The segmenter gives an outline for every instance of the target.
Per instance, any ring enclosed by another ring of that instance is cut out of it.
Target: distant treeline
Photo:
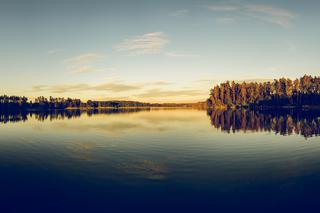
[[[42,96],[37,98],[33,101],[28,101],[28,98],[24,97],[16,96],[10,96],[4,95],[0,97],[0,111],[8,111],[31,110],[48,110],[61,109],[80,108],[78,109],[85,108],[113,108],[136,107],[203,107],[205,104],[205,102],[197,103],[146,103],[134,101],[94,101],[88,100],[87,102],[83,102],[79,99],[63,98],[56,98],[50,97],[49,99]]]
[[[240,83],[230,82],[228,81],[215,86],[210,92],[210,96],[207,100],[207,104],[209,108],[234,107],[244,107],[249,106],[261,108],[266,107],[280,107],[287,106],[292,107],[311,106],[320,105],[320,77],[314,77],[306,75],[298,79],[293,80],[285,78],[276,79],[272,82],[256,83],[258,82],[245,83],[247,82]]]

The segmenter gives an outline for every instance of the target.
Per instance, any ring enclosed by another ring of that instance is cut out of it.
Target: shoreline
[[[32,112],[51,111],[64,111],[62,110],[70,111],[77,110],[81,111],[100,110],[119,110],[142,109],[155,109],[153,110],[160,109],[204,109],[204,110],[208,108],[195,107],[193,106],[146,106],[129,106],[127,107],[77,107],[57,108],[42,108],[44,109],[39,108],[23,109],[24,108],[18,109],[6,109],[4,110],[0,109],[0,112]]]

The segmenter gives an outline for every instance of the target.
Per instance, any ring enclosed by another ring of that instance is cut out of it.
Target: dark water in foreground
[[[25,114],[0,114],[0,212],[162,212],[244,212],[248,211],[263,212],[283,212],[292,211],[308,212],[312,209],[317,213],[320,208],[320,139],[320,115],[316,112],[276,112],[261,113],[250,111],[218,111],[210,112],[194,110],[178,109],[174,110],[136,110],[110,111],[81,113],[77,111],[69,112]]]

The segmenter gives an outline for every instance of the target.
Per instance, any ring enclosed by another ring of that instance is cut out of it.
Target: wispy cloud
[[[167,52],[166,51],[165,56],[173,58],[185,58],[196,57],[199,55],[189,54],[178,52]]]
[[[161,86],[170,85],[174,83],[167,81],[154,81],[156,82],[151,82],[152,85]]]
[[[185,17],[189,12],[190,11],[186,9],[183,9],[175,11],[174,12],[170,14],[170,16],[175,17],[182,18],[180,17]]]
[[[229,24],[235,22],[236,19],[232,17],[220,17],[216,19],[217,22],[223,24]]]
[[[94,62],[100,59],[104,58],[104,56],[100,54],[96,53],[86,53],[84,54],[83,54],[70,58],[66,60],[67,63],[78,64],[82,64]]]
[[[199,96],[203,95],[203,91],[190,89],[178,90],[165,90],[156,88],[154,89],[150,89],[140,94],[136,95],[137,97],[142,98],[164,98],[173,97],[178,98]]]
[[[267,5],[247,5],[245,9],[246,9],[247,12],[250,12],[257,15],[254,16],[262,20],[279,25],[283,27],[289,27],[292,25],[291,23],[294,18],[295,18],[295,14],[292,12],[288,10],[271,6]]]
[[[218,12],[222,12],[235,13],[239,16],[246,16],[257,19],[267,22],[275,24],[285,28],[290,27],[293,25],[292,23],[296,16],[293,12],[286,9],[281,8],[269,5],[255,4],[250,4],[242,6],[243,5],[231,4],[226,4],[224,5],[211,5],[207,6],[207,9],[211,11]],[[224,23],[228,23],[232,20],[230,19],[223,19],[223,18],[219,20],[221,23],[226,22]]]
[[[192,100],[201,100],[206,97],[208,92],[207,89],[197,89],[178,87],[174,83],[166,81],[154,81],[133,83],[123,82],[110,82],[99,84],[89,84],[85,83],[73,84],[44,85],[34,85],[30,92],[36,94],[40,94],[64,96],[75,96],[79,97],[79,94],[85,94],[92,93],[97,95],[89,98],[96,100],[114,100],[119,99],[125,95],[125,100],[136,100],[152,102],[178,102]],[[105,96],[109,98],[105,98]]]
[[[212,11],[217,11],[221,12],[222,10],[222,12],[227,11],[235,11],[240,10],[240,7],[235,5],[210,5],[206,7],[208,8],[208,9]]]
[[[141,84],[134,84],[116,83],[105,83],[107,84],[96,85],[98,86],[93,86],[92,89],[97,90],[104,91],[121,92],[134,90],[138,90],[143,88],[143,85]]]
[[[80,66],[82,67],[77,67],[74,69],[70,71],[75,74],[90,73],[94,72],[103,71],[103,69],[98,69],[91,66]]]
[[[62,94],[63,93],[77,92],[90,91],[102,91],[119,92],[123,92],[127,91],[138,90],[143,88],[143,85],[138,84],[114,83],[106,83],[104,84],[93,85],[85,84],[73,84],[55,85],[51,86],[39,85],[34,86],[32,89],[33,92],[43,92],[58,93]]]
[[[78,67],[75,68],[70,70],[71,73],[76,74],[81,74],[88,73],[108,71],[108,72],[112,72],[116,71],[116,68],[108,67],[110,68],[96,68],[92,66],[85,66],[87,65]]]
[[[160,52],[161,52],[164,47],[169,41],[163,32],[151,32],[153,33],[148,33],[140,36],[136,36],[132,38],[128,39],[127,39],[118,45],[114,46],[114,49],[118,51],[128,52],[129,54],[134,55],[135,55],[156,54]]]
[[[69,58],[65,60],[66,65],[66,69],[71,73],[76,74],[93,73],[94,72],[106,70],[104,69],[94,67],[93,64],[102,59],[105,57],[104,55],[96,53],[86,53],[73,57]]]
[[[66,49],[59,48],[57,49],[52,49],[48,51],[47,50],[47,54],[52,55],[62,52],[66,51],[64,50]]]

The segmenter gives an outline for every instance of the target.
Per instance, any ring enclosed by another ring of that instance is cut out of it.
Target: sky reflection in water
[[[143,209],[151,205],[161,205],[158,211],[168,207],[193,209],[206,208],[222,208],[226,206],[231,209],[248,204],[254,209],[267,202],[269,208],[288,207],[293,201],[295,208],[304,207],[307,202],[313,204],[315,195],[320,187],[320,163],[319,126],[319,115],[315,112],[298,113],[293,112],[269,113],[260,114],[256,112],[209,112],[198,110],[177,109],[175,110],[144,110],[92,112],[63,112],[51,114],[31,114],[1,115],[0,142],[0,177],[2,192],[1,201],[6,208],[16,208],[23,211],[23,206],[10,206],[10,202],[23,197],[26,206],[36,211],[53,205],[52,211],[65,209],[76,210],[89,209],[93,211],[116,209],[136,208]],[[40,200],[39,206],[29,204],[32,199]],[[129,205],[118,205],[120,201]]]

